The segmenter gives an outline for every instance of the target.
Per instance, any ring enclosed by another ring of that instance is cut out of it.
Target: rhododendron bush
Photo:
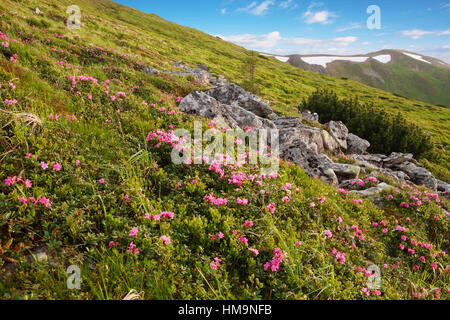
[[[11,17],[3,4],[0,12],[8,16],[0,25],[0,264],[0,298],[79,299],[121,299],[132,289],[142,292],[145,299],[450,299],[450,279],[448,218],[442,210],[448,208],[448,195],[438,195],[424,188],[398,185],[382,194],[382,205],[355,196],[347,189],[337,189],[309,177],[298,166],[280,160],[279,172],[265,175],[261,173],[262,164],[248,164],[249,151],[231,158],[220,153],[197,164],[190,161],[177,165],[171,159],[173,148],[181,151],[183,139],[172,134],[179,127],[193,133],[195,117],[180,112],[177,106],[190,91],[207,89],[194,79],[172,75],[148,75],[143,71],[146,64],[169,70],[179,48],[171,48],[172,56],[166,56],[119,35],[132,29],[108,25],[118,40],[104,39],[83,29],[75,36],[50,16],[39,17],[48,27]],[[67,290],[66,271],[69,264],[81,267],[82,281],[80,290]],[[37,1],[12,6],[23,15],[30,15]],[[26,258],[44,247],[47,259],[29,263]],[[353,184],[354,188],[375,183],[376,177],[362,176]],[[374,287],[371,266],[379,267],[381,286]],[[56,12],[56,8],[45,1],[39,1],[42,12]],[[97,24],[93,15],[86,20],[86,30]],[[204,129],[221,130],[204,119]],[[6,266],[15,265],[15,272],[5,275]]]

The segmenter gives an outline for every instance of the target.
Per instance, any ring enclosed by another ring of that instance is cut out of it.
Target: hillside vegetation
[[[174,142],[171,128],[185,128],[192,131],[195,117],[180,113],[177,106],[181,98],[193,91],[206,89],[194,79],[163,74],[150,76],[144,72],[144,66],[173,71],[172,61],[207,65],[210,71],[238,83],[242,80],[239,72],[248,53],[244,49],[192,29],[107,1],[82,0],[58,1],[5,1],[0,3],[0,233],[0,268],[6,272],[13,265],[17,270],[0,280],[0,298],[5,299],[123,299],[132,288],[144,299],[449,299],[450,282],[448,218],[443,209],[448,208],[448,199],[421,187],[397,186],[382,195],[383,204],[379,206],[309,177],[297,166],[282,161],[278,175],[260,176],[257,167],[223,160],[214,165],[174,165],[170,159]],[[275,111],[284,115],[296,115],[298,104],[318,87],[332,89],[341,97],[358,95],[363,102],[379,104],[389,112],[401,112],[406,118],[433,133],[434,142],[444,149],[449,141],[449,110],[398,97],[363,85],[301,70],[261,55],[256,76],[261,97],[271,101]],[[80,30],[68,30],[65,26],[67,6],[80,6],[82,26]],[[72,265],[81,267],[81,288],[72,290],[67,289],[67,267]],[[377,265],[382,287],[370,288],[371,265]],[[44,247],[48,258],[32,263],[26,257]],[[36,6],[43,13],[35,14]]]

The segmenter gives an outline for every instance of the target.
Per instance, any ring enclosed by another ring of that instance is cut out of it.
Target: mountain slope
[[[377,52],[359,56],[328,56],[324,55],[308,56],[295,55],[289,56],[288,64],[307,70],[349,79],[402,96],[423,101],[437,105],[450,106],[450,65],[437,59],[405,51],[395,50],[384,50]]]
[[[241,66],[246,56],[244,49],[205,34],[105,0],[6,1],[0,2],[0,147],[0,298],[5,299],[123,299],[133,288],[141,299],[416,299],[448,299],[449,261],[444,251],[449,250],[448,221],[443,209],[448,207],[448,199],[423,188],[396,185],[383,176],[378,178],[396,186],[392,193],[382,194],[380,209],[367,199],[361,199],[310,177],[297,166],[281,161],[279,176],[263,177],[255,167],[224,164],[220,166],[176,164],[172,161],[173,128],[183,128],[192,133],[197,117],[179,112],[180,99],[193,91],[207,89],[194,78],[165,73],[148,76],[145,65],[167,71],[180,70],[171,62],[181,60],[193,66],[198,63],[206,64],[211,71],[239,83]],[[448,142],[448,110],[399,97],[358,83],[300,70],[271,58],[259,57],[257,77],[263,98],[277,101],[273,108],[282,115],[299,114],[292,108],[318,87],[331,87],[341,95],[359,94],[364,102],[381,102],[389,112],[402,111],[410,120],[433,132],[436,143]],[[75,4],[80,6],[83,24],[80,30],[65,29],[66,8]],[[366,271],[373,264],[382,270],[382,289],[368,289],[369,275]],[[81,281],[79,289],[67,288],[68,266],[80,267]],[[423,113],[423,107],[433,108],[434,112]],[[204,130],[210,127],[204,119]],[[339,162],[352,162],[341,157]],[[42,14],[34,13],[37,6]]]

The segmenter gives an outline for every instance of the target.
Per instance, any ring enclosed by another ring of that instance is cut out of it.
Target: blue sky
[[[336,55],[361,54],[386,49],[403,49],[439,58],[450,63],[450,0],[389,0],[358,1],[342,0],[307,1],[301,0],[165,0],[158,1],[140,0],[117,0],[116,2],[150,13],[154,13],[169,21],[194,28],[251,49],[280,55],[291,54],[331,54]],[[381,14],[380,29],[368,29],[367,20],[372,15],[366,12],[370,5],[378,6]]]

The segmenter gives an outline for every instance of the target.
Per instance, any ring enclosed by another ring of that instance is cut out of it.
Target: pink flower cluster
[[[133,242],[133,241],[131,242],[130,243],[127,249],[128,252],[136,254],[139,254],[139,250],[138,250]]]
[[[167,236],[164,235],[160,237],[160,241],[161,239],[164,245],[169,245],[171,243],[171,239]]]
[[[242,199],[238,197],[236,200],[238,204],[245,205],[249,204],[248,203],[248,199],[244,198]]]
[[[39,204],[40,204],[45,207],[51,207],[51,204],[49,199],[44,196],[42,197],[38,197],[40,198],[36,199],[33,197],[29,197],[28,199],[24,197],[21,197],[19,201],[26,205],[27,205],[31,203],[35,206]]]
[[[145,214],[145,218],[148,219],[150,219],[152,221],[158,221],[162,218],[165,218],[165,222],[166,221],[169,219],[174,219],[174,212],[165,211],[161,211],[160,214],[155,215],[151,215],[148,213]]]
[[[203,199],[206,199],[211,203],[217,206],[220,206],[227,205],[228,201],[226,198],[215,198],[215,196],[212,192],[211,194],[205,196]]]
[[[18,58],[18,54],[14,54],[10,57],[10,61],[13,63],[16,63]]]
[[[243,225],[244,229],[245,229],[254,225],[254,223],[252,221],[246,220]]]
[[[24,179],[20,176],[18,177],[14,176],[12,177],[7,177],[4,181],[5,185],[10,186],[11,186],[17,183],[22,183],[26,188],[30,188],[32,187],[32,183],[29,179],[23,180]]]
[[[328,238],[332,238],[332,232],[329,230],[325,230],[324,233]]]
[[[268,212],[274,213],[276,209],[276,204],[274,203],[270,203],[266,208],[270,211]]]
[[[332,251],[332,255],[334,255],[339,262],[339,263],[343,265],[346,261],[346,254],[338,251],[337,249],[333,249]]]
[[[280,265],[285,257],[287,256],[287,253],[279,248],[275,248],[273,252],[273,257],[271,261],[266,263],[264,266],[264,270],[268,270],[270,267],[271,272],[275,272],[279,271]]]
[[[5,104],[10,105],[15,105],[19,102],[15,99],[11,100],[9,99],[5,99],[4,102]]]
[[[374,290],[370,291],[366,288],[363,288],[362,291],[364,295],[369,296],[370,296],[372,292],[372,295],[379,296],[381,295],[381,291],[377,290]]]
[[[217,238],[222,239],[224,238],[224,234],[221,232],[220,232],[216,234],[209,234],[208,237],[210,240],[216,240]]]
[[[362,232],[359,228],[358,226],[354,225],[351,227],[354,231],[354,236],[358,238],[361,241],[363,241],[365,238],[364,234]]]
[[[214,262],[213,260],[210,264],[211,269],[216,270],[219,268],[220,268],[220,262],[222,262],[222,259],[216,258],[214,258]]]

